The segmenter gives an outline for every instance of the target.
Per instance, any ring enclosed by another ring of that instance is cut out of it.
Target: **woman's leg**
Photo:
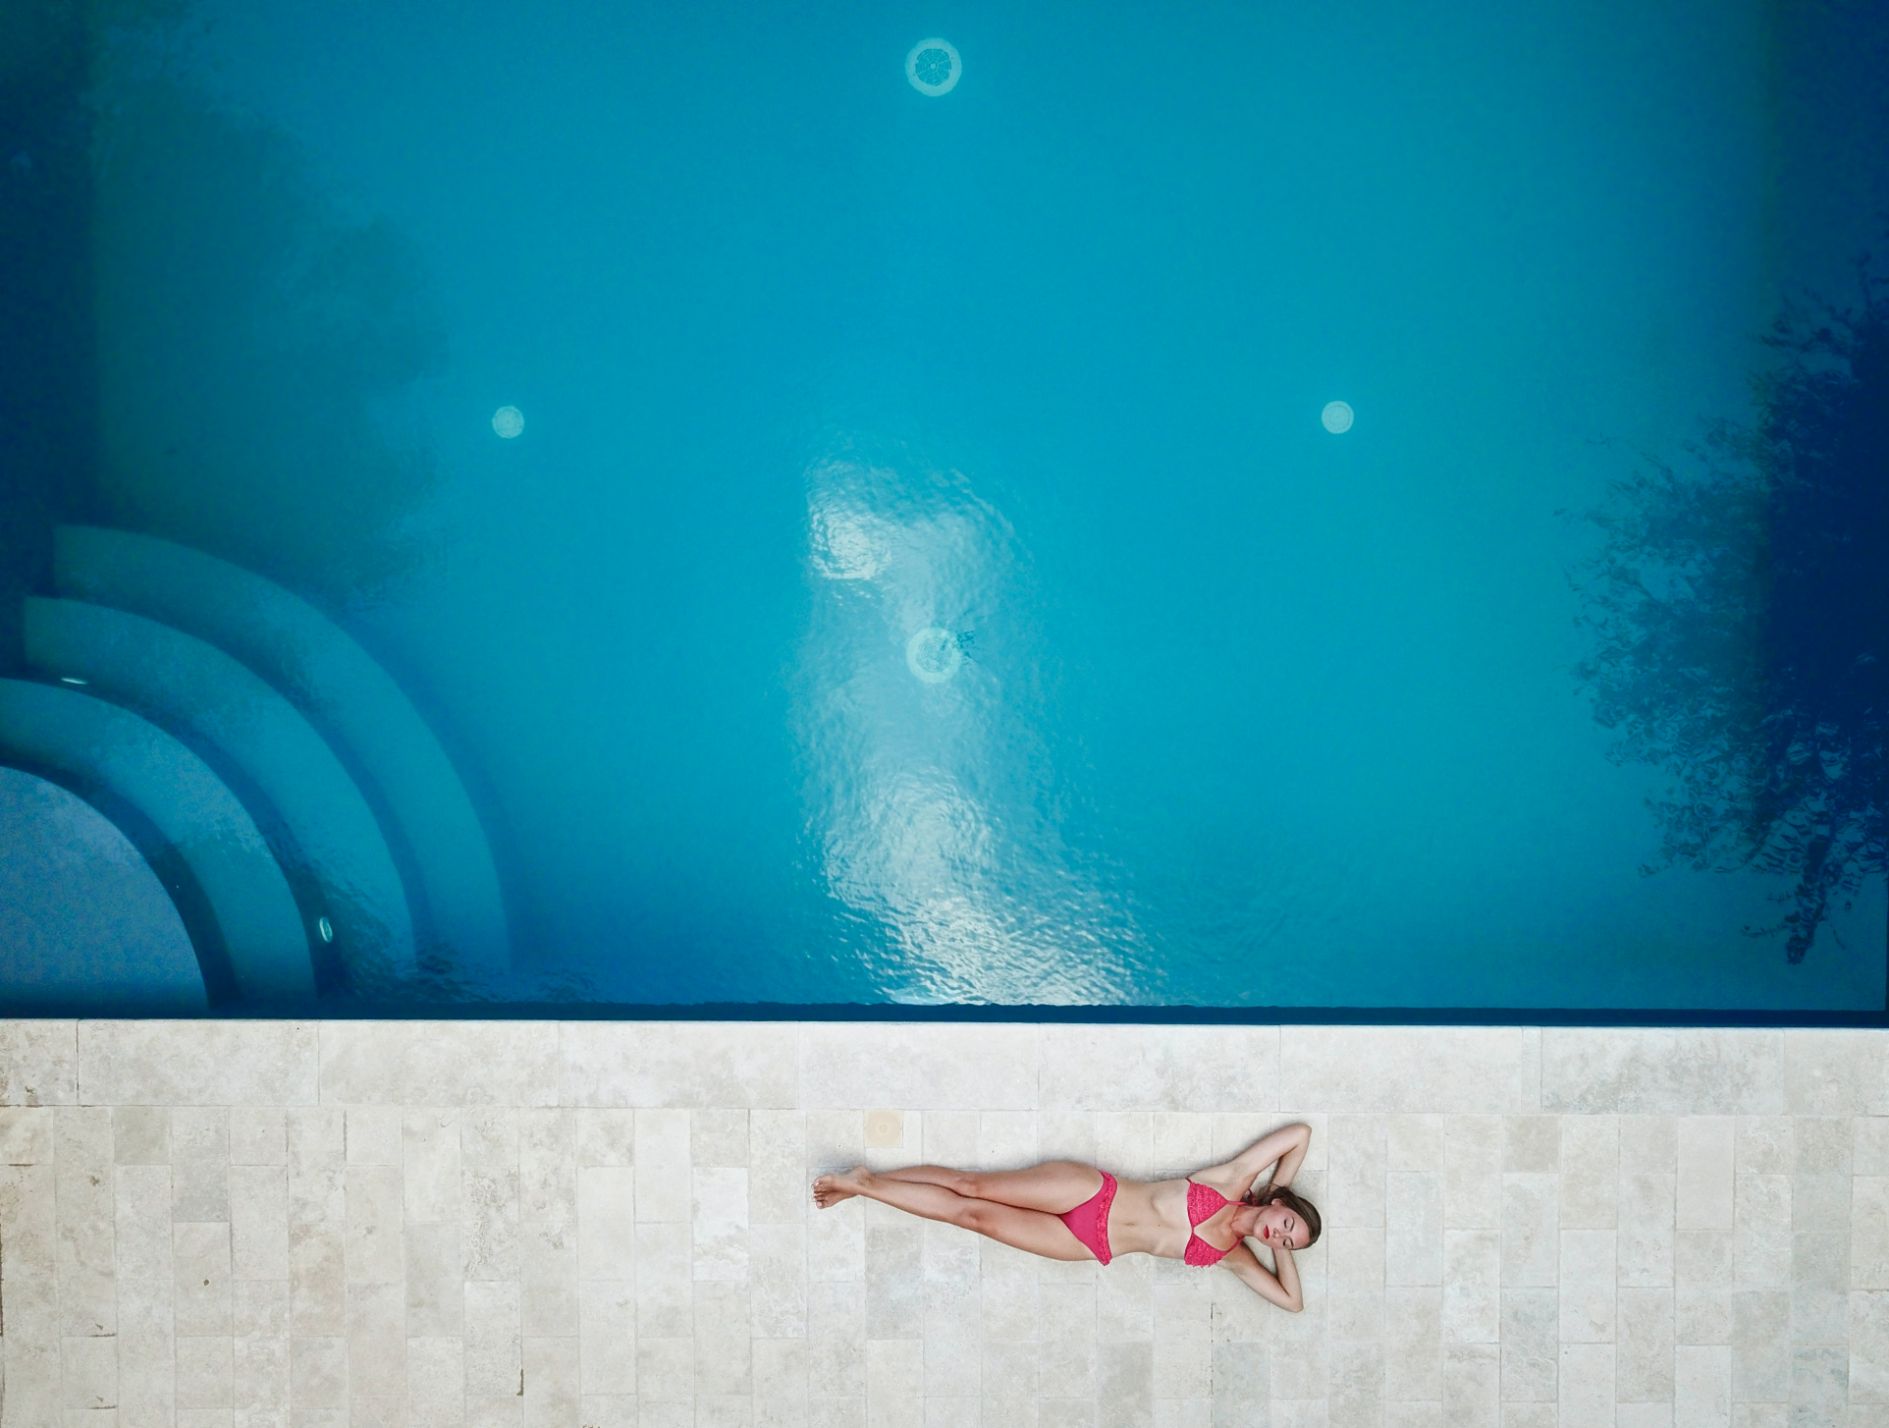
[[[948,1167],[927,1164],[874,1172],[881,1178],[936,1185],[966,1196],[973,1173]]]
[[[877,1172],[878,1178],[933,1186],[962,1197],[970,1180],[970,1173],[939,1166],[922,1165]],[[828,1208],[860,1192],[841,1184],[850,1176],[825,1175],[815,1181],[814,1199],[819,1208]],[[865,1167],[855,1167],[862,1172]]]
[[[935,1165],[923,1165],[873,1172],[879,1178],[941,1186],[962,1196],[1062,1215],[1095,1194],[1102,1182],[1099,1170],[1082,1162],[1057,1160],[1015,1171],[973,1172]]]
[[[825,1207],[851,1195],[861,1195],[925,1218],[966,1228],[1016,1248],[1054,1259],[1080,1262],[1094,1257],[1056,1214],[961,1196],[943,1187],[922,1182],[894,1179],[856,1167],[843,1175],[823,1175],[814,1182],[815,1198]]]
[[[971,1176],[961,1194],[1005,1204],[1059,1215],[1074,1209],[1097,1193],[1103,1183],[1100,1171],[1092,1165],[1071,1160],[1054,1160],[1020,1170],[976,1173]]]

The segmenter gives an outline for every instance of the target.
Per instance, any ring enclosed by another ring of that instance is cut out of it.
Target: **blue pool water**
[[[1889,906],[1880,859],[1835,899],[1800,961],[1780,930],[1797,871],[1661,859],[1668,766],[1618,752],[1581,667],[1597,648],[1589,568],[1616,482],[1689,453],[1712,421],[1754,421],[1752,378],[1779,359],[1758,340],[1794,293],[1855,296],[1854,255],[1882,239],[1889,200],[1881,9],[1658,0],[1595,24],[1590,6],[891,6],[116,3],[28,33],[37,90],[7,113],[10,276],[43,272],[31,341],[12,329],[0,728],[0,1004],[15,1009],[482,1011],[516,1005],[897,1004],[1882,1013]],[[1697,691],[1680,668],[1654,696],[1680,712]]]

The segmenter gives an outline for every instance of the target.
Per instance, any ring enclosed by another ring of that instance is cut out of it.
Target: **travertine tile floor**
[[[1889,1035],[1875,1032],[1445,1028],[1185,1028],[931,1024],[10,1022],[0,1022],[0,1289],[6,1428],[338,1428],[342,1425],[640,1425],[1162,1425],[1632,1425],[1889,1425]],[[1048,1262],[863,1201],[813,1211],[810,1175],[857,1160],[1009,1166],[1073,1155],[1137,1176],[1193,1170],[1298,1117],[1316,1127],[1301,1184],[1325,1209],[1325,1240],[1299,1257],[1309,1308],[1295,1317],[1265,1306],[1229,1273],[1128,1256],[1109,1267]]]

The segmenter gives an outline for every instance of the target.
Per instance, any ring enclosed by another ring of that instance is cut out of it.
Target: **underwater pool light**
[[[1322,423],[1327,431],[1334,434],[1343,434],[1349,430],[1353,424],[1354,418],[1353,410],[1349,404],[1340,400],[1334,400],[1325,405],[1321,414]]]
[[[958,672],[963,660],[963,650],[955,634],[939,627],[927,627],[916,632],[908,641],[906,648],[906,660],[908,667],[915,676],[925,683],[942,683],[949,680]]]
[[[915,89],[931,97],[937,97],[948,93],[957,85],[962,70],[960,54],[948,41],[935,37],[922,40],[907,54],[905,67],[908,79]]]
[[[506,405],[499,408],[492,417],[492,426],[495,433],[502,439],[513,439],[520,435],[524,428],[524,419],[519,407]]]

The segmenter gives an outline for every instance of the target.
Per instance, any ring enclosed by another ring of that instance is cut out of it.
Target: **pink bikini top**
[[[1207,1267],[1218,1263],[1231,1250],[1218,1248],[1191,1232],[1192,1227],[1211,1217],[1230,1201],[1213,1188],[1194,1182],[1188,1178],[1187,1212],[1190,1225],[1190,1236],[1184,1251],[1184,1263],[1192,1266]]]

